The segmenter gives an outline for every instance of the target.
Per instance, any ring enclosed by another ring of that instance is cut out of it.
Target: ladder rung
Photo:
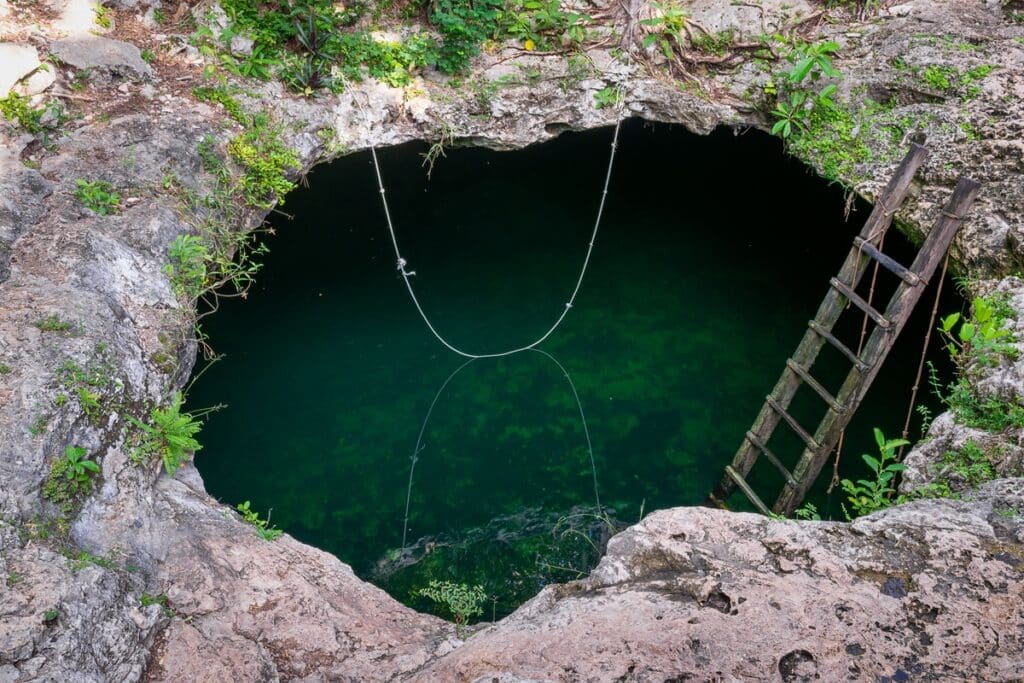
[[[819,450],[819,445],[814,440],[792,416],[770,395],[766,397],[766,401],[776,413],[780,415],[805,443],[810,450],[815,451]]]
[[[917,286],[920,282],[920,277],[887,255],[883,253],[871,243],[866,241],[860,237],[856,237],[854,240],[855,247],[867,254],[885,268],[899,277],[910,286]]]
[[[831,278],[830,285],[869,316],[878,326],[884,329],[890,329],[892,323],[847,285],[836,278]]]
[[[788,359],[786,363],[787,367],[796,374],[809,386],[829,405],[831,409],[837,413],[841,413],[843,408],[834,397],[801,366],[791,359]]]
[[[745,435],[749,442],[761,451],[766,458],[775,466],[791,485],[796,486],[796,481],[793,476],[789,471],[782,463],[753,432],[749,431]]]
[[[762,514],[768,516],[772,516],[770,509],[765,505],[741,475],[733,469],[731,465],[727,465],[725,469],[728,474],[747,497]]]
[[[808,325],[810,329],[827,341],[847,358],[861,372],[868,370],[869,366],[864,362],[846,346],[831,334],[822,328],[817,322],[812,320]]]

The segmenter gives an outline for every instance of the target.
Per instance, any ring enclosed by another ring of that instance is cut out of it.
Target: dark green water
[[[398,278],[368,154],[356,154],[321,169],[283,207],[296,219],[275,218],[267,265],[247,300],[230,302],[205,323],[214,348],[227,356],[204,374],[190,393],[190,408],[225,402],[230,407],[208,419],[197,464],[211,493],[232,505],[247,499],[293,536],[334,553],[405,600],[423,606],[410,592],[434,577],[486,585],[496,613],[506,613],[549,581],[573,578],[596,559],[603,533],[594,520],[594,473],[573,390],[555,361],[537,352],[471,363],[452,378],[433,409],[418,456],[411,490],[408,541],[424,559],[385,577],[374,574],[379,559],[396,557],[402,541],[410,461],[423,420],[441,385],[465,360],[445,350],[423,325]],[[570,374],[590,427],[600,500],[619,521],[635,521],[643,510],[700,503],[721,474],[796,344],[869,210],[860,204],[845,223],[843,195],[782,154],[778,141],[761,134],[693,136],[681,129],[632,121],[624,126],[605,217],[587,277],[571,314],[543,346]],[[483,354],[522,345],[542,334],[561,311],[578,273],[601,190],[611,130],[565,135],[554,142],[507,154],[467,148],[447,152],[428,181],[420,164],[424,145],[407,145],[379,152],[397,231],[423,304],[440,330],[460,347]],[[844,466],[856,467],[861,451],[873,450],[872,425],[894,436],[900,431],[932,296],[927,295],[847,434]],[[846,365],[827,356],[815,371],[835,390]],[[826,516],[842,519],[839,495],[814,495]],[[907,263],[909,246],[894,234],[888,248]],[[796,413],[818,416],[819,407],[802,397]],[[796,442],[783,437],[773,445],[796,456]],[[844,335],[856,334],[860,318],[852,313]]]

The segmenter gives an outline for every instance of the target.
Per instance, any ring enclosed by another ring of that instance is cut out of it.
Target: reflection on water
[[[443,395],[450,382],[465,368],[474,362],[486,362],[493,359],[484,357],[470,358],[457,367],[442,383],[430,404],[418,433],[417,440],[410,459],[409,477],[402,531],[402,550],[406,550],[410,518],[410,510],[415,470],[420,454],[426,447],[424,437],[436,404]],[[565,378],[571,391],[579,413],[582,434],[586,442],[586,450],[589,460],[593,477],[594,497],[594,510],[597,515],[601,515],[601,507],[597,472],[592,442],[583,406],[573,380],[562,364],[551,354],[541,349],[530,348],[517,351],[513,354],[502,354],[506,358],[523,353],[531,353],[538,354],[548,359],[555,365]]]
[[[196,461],[211,493],[232,504],[249,500],[288,533],[333,553],[405,600],[432,578],[485,585],[500,616],[549,581],[572,578],[595,562],[611,527],[638,519],[642,510],[700,503],[722,472],[803,331],[866,213],[843,222],[844,195],[783,157],[776,140],[753,134],[738,138],[727,132],[703,138],[664,126],[648,127],[634,121],[624,125],[604,219],[586,278],[570,315],[538,352],[467,364],[440,346],[421,321],[396,270],[368,154],[349,156],[313,174],[310,187],[287,199],[294,221],[279,220],[266,267],[246,301],[229,301],[203,324],[214,348],[227,355],[196,382],[189,408],[225,402],[229,408],[210,417]],[[403,253],[416,267],[417,294],[437,328],[465,349],[510,348],[536,340],[563,309],[593,228],[594,193],[606,170],[608,129],[510,153],[452,149],[427,181],[415,144],[380,151]],[[858,467],[857,454],[872,449],[871,426],[895,435],[900,430],[928,312],[923,306],[901,338],[847,433],[844,467]],[[847,367],[825,365],[815,371],[822,381],[839,378]],[[841,518],[837,499],[818,494],[823,512]],[[778,202],[799,196],[799,211],[778,212]]]

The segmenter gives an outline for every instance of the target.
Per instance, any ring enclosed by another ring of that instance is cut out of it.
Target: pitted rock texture
[[[142,58],[139,48],[129,43],[98,37],[78,37],[53,42],[50,47],[52,54],[62,62],[77,69],[103,73],[110,76],[142,79],[152,76],[152,70]]]
[[[217,191],[197,150],[202,139],[220,156],[240,129],[218,105],[197,102],[191,89],[208,84],[199,52],[181,36],[189,9],[201,20],[209,3],[168,10],[175,35],[155,34],[150,2],[119,1],[110,33],[97,38],[92,4],[78,0],[11,6],[0,0],[0,40],[66,55],[49,89],[31,100],[38,107],[58,100],[71,116],[62,122],[50,112],[45,133],[34,136],[4,121],[0,129],[0,361],[8,371],[0,373],[0,515],[15,532],[3,530],[0,563],[9,572],[0,603],[0,680],[403,680],[679,680],[683,677],[783,680],[924,676],[1011,681],[1020,669],[1020,516],[992,515],[993,499],[1020,512],[1019,480],[988,486],[973,503],[925,502],[846,525],[784,523],[703,510],[662,511],[613,541],[611,553],[591,579],[547,590],[513,616],[461,643],[450,624],[413,612],[361,581],[339,560],[288,538],[266,543],[232,511],[208,497],[191,464],[170,480],[155,464],[132,465],[125,418],[166,402],[186,382],[197,354],[188,305],[176,296],[164,272],[169,242],[208,220],[201,203],[186,201]],[[804,1],[733,4],[728,0],[684,2],[690,14],[712,30],[734,28],[740,43],[775,29],[802,41],[832,38],[841,43],[842,97],[854,103],[891,94],[891,109],[857,128],[872,153],[844,169],[844,181],[869,198],[884,183],[910,140],[926,138],[932,157],[900,218],[906,231],[926,232],[960,173],[975,175],[986,187],[956,246],[957,265],[976,274],[1005,272],[1023,261],[1024,193],[1021,139],[1024,30],[1002,5],[968,2],[880,4],[866,21]],[[587,73],[572,72],[564,56],[528,54],[511,46],[478,59],[467,81],[506,79],[487,98],[428,70],[407,90],[368,81],[335,94],[300,99],[276,83],[244,82],[237,92],[243,106],[283,122],[284,140],[301,158],[293,179],[340,152],[451,134],[457,143],[516,148],[628,116],[675,122],[703,134],[720,125],[768,128],[759,94],[775,66],[762,66],[745,50],[691,65],[692,73],[673,82],[655,53],[640,50],[647,4],[598,1],[588,8],[630,58],[615,59],[611,42],[590,50]],[[39,494],[52,462],[71,444],[85,447],[103,468],[94,492],[73,516],[67,538],[43,538],[37,527],[58,511]],[[102,415],[90,417],[75,400],[58,403],[70,364],[100,372]],[[962,74],[979,66],[993,66],[967,87],[921,93],[919,73],[933,61]],[[96,215],[73,196],[78,179],[109,182],[122,199],[114,215]],[[253,229],[267,212],[239,205],[227,229]],[[623,89],[623,108],[595,108],[593,94],[609,85]],[[802,150],[805,161],[822,169],[835,161],[827,148]],[[1020,393],[1020,372],[1014,367],[992,386]],[[141,606],[143,593],[167,596],[171,617],[157,605]],[[68,324],[61,330],[40,329],[50,315]],[[521,66],[540,71],[540,79],[520,80]],[[88,46],[110,46],[120,40],[116,58]],[[1005,282],[1024,311],[1018,280]],[[83,551],[105,562],[70,563]],[[66,51],[68,33],[86,53]],[[143,47],[155,54],[151,65],[140,59]]]
[[[659,511],[612,539],[600,565],[585,580],[547,588],[503,622],[478,632],[460,648],[412,677],[417,681],[489,681],[500,676],[550,681],[663,681],[708,680],[776,681],[955,680],[1011,681],[1018,678],[1024,664],[1024,554],[1024,516],[1003,517],[998,510],[1024,505],[1024,481],[998,480],[980,489],[972,502],[922,501],[847,523],[794,523],[700,508]]]

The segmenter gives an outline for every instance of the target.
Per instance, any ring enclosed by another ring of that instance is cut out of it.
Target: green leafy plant
[[[208,277],[207,264],[211,257],[208,249],[199,237],[194,235],[178,235],[172,242],[168,250],[169,263],[164,266],[164,273],[170,277],[173,288],[178,295],[193,299],[199,296],[206,285]]]
[[[929,86],[935,89],[943,91],[949,90],[952,86],[957,74],[956,70],[951,67],[936,65],[928,65],[922,74],[922,80]]]
[[[939,330],[947,342],[947,349],[958,366],[975,362],[992,368],[1002,357],[1015,358],[1017,353],[1012,332],[1005,326],[1008,315],[1005,303],[977,296],[971,303],[970,314],[966,319],[959,311],[942,318]]]
[[[71,569],[76,572],[81,570],[90,565],[97,566],[106,569],[117,569],[117,563],[112,555],[107,557],[96,555],[86,550],[82,550],[73,554],[69,551],[64,552],[65,556],[71,560]]]
[[[228,143],[228,151],[232,158],[245,169],[238,186],[246,202],[255,207],[268,209],[295,186],[287,177],[288,170],[299,168],[299,160],[297,154],[283,143],[280,137],[281,127],[273,124],[265,114],[257,114],[252,117],[251,126]]]
[[[95,19],[95,24],[101,28],[106,29],[110,29],[112,26],[112,12],[109,8],[100,3],[96,3],[94,7]]]
[[[61,108],[56,102],[37,108],[31,106],[30,99],[11,92],[5,97],[0,99],[0,113],[8,120],[16,123],[26,131],[35,134],[43,132],[46,127],[44,123],[44,115],[48,112],[53,113],[53,120],[58,124],[62,122]]]
[[[85,206],[96,214],[104,216],[116,213],[120,205],[120,197],[113,189],[110,183],[103,181],[89,181],[82,179],[77,179],[74,194]]]
[[[817,508],[813,503],[807,502],[793,513],[796,519],[818,521],[822,519]]]
[[[596,108],[600,109],[617,105],[621,100],[621,91],[617,88],[613,86],[607,86],[594,93],[595,104]]]
[[[67,334],[73,331],[74,327],[73,323],[62,319],[59,314],[55,313],[36,321],[34,324],[40,331]]]
[[[164,616],[167,617],[172,617],[176,616],[176,612],[170,606],[168,596],[164,593],[154,595],[143,591],[140,597],[140,606],[144,608],[153,605],[159,605]]]
[[[266,520],[261,519],[256,511],[251,509],[250,501],[246,501],[237,505],[236,508],[246,522],[255,527],[257,533],[263,540],[270,541],[274,541],[282,535],[283,531],[275,527],[270,525],[270,512]]]
[[[0,375],[4,375],[8,374],[12,372],[12,368],[8,365],[4,363],[0,363]]]
[[[438,68],[447,73],[458,73],[464,71],[473,57],[479,53],[479,47],[485,40],[490,39],[497,33],[499,14],[503,7],[501,0],[480,0],[473,2],[466,0],[437,0],[430,17],[433,24],[441,35],[443,40],[438,52],[437,61]]]
[[[496,23],[499,26],[492,37],[509,37],[523,42],[526,50],[555,48],[552,42],[557,40],[566,44],[578,44],[586,38],[586,25],[592,19],[588,15],[566,12],[561,9],[559,0],[506,0],[497,12]]]
[[[838,88],[833,82],[819,89],[816,84],[824,78],[840,78],[842,74],[832,65],[832,56],[838,51],[839,45],[829,40],[813,44],[798,43],[791,48],[785,58],[792,66],[780,74],[778,86],[773,78],[766,86],[766,91],[779,97],[771,114],[776,120],[770,132],[787,139],[799,132],[808,132],[812,118],[816,112],[835,110],[833,97]]]
[[[808,80],[815,82],[823,78],[840,78],[841,74],[833,65],[832,58],[839,49],[838,43],[831,41],[824,41],[815,44],[801,43],[796,44],[786,57],[792,66],[787,73],[788,82],[795,86],[803,83]]]
[[[48,420],[45,415],[39,415],[29,427],[29,433],[34,437],[38,436],[46,431]]]
[[[655,0],[650,3],[658,14],[640,22],[644,26],[651,28],[652,32],[645,36],[642,44],[645,49],[656,45],[669,62],[675,60],[676,50],[681,51],[685,48],[687,19],[688,15],[685,9],[675,0],[666,0],[662,3]]]
[[[65,466],[64,474],[66,480],[74,482],[80,486],[88,484],[90,475],[100,472],[99,464],[86,458],[86,451],[84,448],[75,446],[67,446],[65,453]]]
[[[896,492],[894,480],[897,474],[905,469],[904,465],[896,461],[896,449],[902,446],[909,445],[909,441],[902,439],[886,439],[881,429],[875,428],[874,435],[879,451],[879,458],[863,453],[862,459],[874,475],[874,479],[860,479],[855,482],[844,478],[840,483],[855,516],[865,515],[890,507]],[[847,518],[851,517],[847,511]]]
[[[183,400],[182,394],[178,391],[167,408],[155,408],[151,410],[149,425],[131,416],[127,416],[128,420],[142,431],[143,435],[140,443],[132,454],[132,460],[138,464],[153,457],[159,457],[168,475],[173,476],[190,455],[203,448],[196,438],[202,427],[197,415],[181,411]]]
[[[438,581],[434,580],[429,582],[429,586],[417,590],[414,594],[427,598],[446,609],[453,619],[460,637],[469,619],[483,614],[481,604],[486,600],[487,596],[482,586],[471,586],[464,584],[447,581]]]
[[[65,515],[69,515],[81,498],[92,492],[92,477],[100,471],[99,464],[87,458],[87,452],[85,448],[70,445],[65,448],[64,457],[55,459],[42,491],[45,498],[57,504]]]
[[[945,389],[938,380],[934,367],[930,365],[930,384],[941,401],[954,412],[958,420],[968,426],[994,432],[1000,432],[1012,427],[1024,427],[1024,404],[1016,397],[1004,397],[980,393],[972,381],[984,368],[997,366],[1002,359],[1016,359],[1018,355],[1015,336],[1007,325],[1014,312],[1003,294],[973,299],[967,317],[957,312],[942,318],[939,330],[946,342],[946,348],[957,367],[957,378]]]
[[[969,439],[960,449],[953,451],[947,451],[937,466],[941,473],[945,472],[944,479],[948,484],[949,474],[954,474],[970,488],[974,488],[997,477],[994,465],[988,453],[983,450],[978,443]]]
[[[102,407],[99,394],[84,386],[78,386],[75,390],[79,402],[87,418],[93,423],[97,423],[101,415]]]

